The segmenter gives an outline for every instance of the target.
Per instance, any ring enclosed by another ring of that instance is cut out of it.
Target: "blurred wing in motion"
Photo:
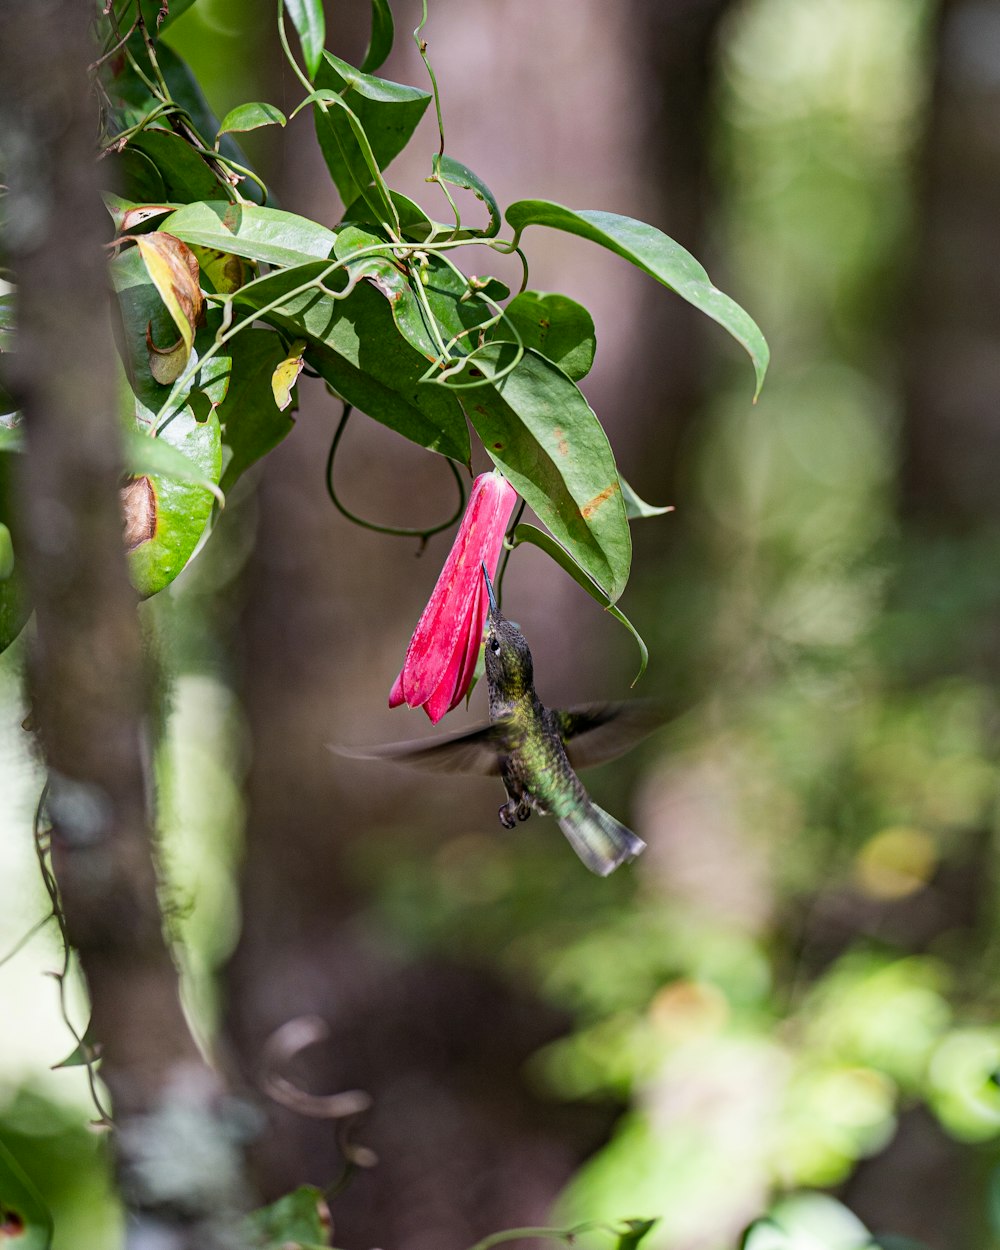
[[[421,739],[361,748],[344,747],[338,744],[329,744],[331,750],[344,757],[368,760],[388,760],[407,766],[440,772],[486,775],[499,774],[500,769],[499,758],[505,743],[503,722],[484,726],[468,732],[441,740]]]
[[[586,769],[612,760],[623,754],[663,724],[666,718],[662,710],[656,703],[646,700],[634,700],[627,702],[616,702],[585,704],[551,712],[566,747],[567,755],[574,769]]]

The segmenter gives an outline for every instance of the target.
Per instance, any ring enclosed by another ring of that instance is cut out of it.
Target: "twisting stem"
[[[413,37],[428,74],[431,83],[439,135],[439,142],[438,159],[444,155],[445,147],[445,141],[442,111],[438,86],[434,72],[427,53],[427,43],[422,37],[422,32],[428,20],[428,7],[427,0],[422,0],[422,19],[413,33]]]
[[[466,498],[463,481],[453,461],[445,458],[459,488],[459,503],[455,512],[448,520],[430,528],[418,529],[387,526],[367,521],[348,510],[337,497],[333,482],[334,461],[342,437],[354,407],[346,402],[333,439],[326,464],[326,485],[331,501],[340,513],[351,522],[371,531],[394,536],[420,538],[421,551],[430,537],[452,526],[461,516],[465,506]]]

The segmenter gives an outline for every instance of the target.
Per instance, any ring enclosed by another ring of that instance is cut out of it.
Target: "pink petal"
[[[423,706],[434,724],[460,701],[467,690],[474,672],[485,618],[487,598],[480,565],[484,560],[491,575],[495,576],[506,528],[517,497],[516,490],[498,473],[481,474],[473,484],[465,514],[440,575],[410,641],[403,667],[390,694],[390,707],[405,702],[412,707]]]
[[[394,682],[390,693],[388,707],[393,708],[399,706],[405,701],[402,685],[402,670]]]

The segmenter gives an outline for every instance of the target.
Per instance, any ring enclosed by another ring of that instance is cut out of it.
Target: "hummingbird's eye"
[[[501,649],[501,645],[498,639],[494,637],[489,643],[490,649],[494,654],[499,654]]]

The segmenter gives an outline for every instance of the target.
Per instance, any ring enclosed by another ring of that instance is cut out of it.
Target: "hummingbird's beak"
[[[490,608],[491,612],[498,613],[499,609],[497,603],[493,586],[491,581],[484,561],[482,561],[481,566],[487,589]]]

